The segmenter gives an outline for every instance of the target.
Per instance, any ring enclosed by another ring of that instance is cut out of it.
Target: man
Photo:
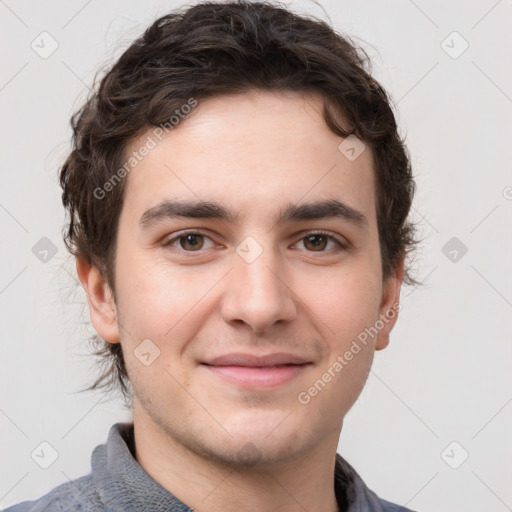
[[[78,275],[88,295],[91,319],[112,365],[90,389],[117,384],[133,408],[133,423],[113,424],[106,443],[93,450],[91,474],[59,486],[38,500],[13,506],[7,512],[36,511],[292,511],[337,512],[405,510],[370,491],[355,470],[336,452],[344,418],[364,387],[376,350],[385,349],[398,314],[400,286],[408,277],[404,259],[413,242],[413,228],[407,221],[414,188],[407,151],[402,142],[385,92],[364,69],[363,54],[323,22],[303,18],[274,3],[200,3],[158,19],[120,58],[73,120],[74,146],[60,173],[64,204],[71,216],[65,242],[76,258]]]

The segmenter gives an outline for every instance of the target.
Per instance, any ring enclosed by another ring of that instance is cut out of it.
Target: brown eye
[[[321,235],[310,235],[302,239],[305,240],[305,246],[308,250],[319,251],[323,251],[327,245],[328,241],[328,237]]]
[[[331,253],[332,251],[348,249],[346,245],[340,241],[333,235],[319,231],[310,233],[306,236],[300,239],[298,243],[302,243],[305,249],[309,252]]]
[[[206,250],[214,247],[214,243],[211,238],[197,231],[191,231],[187,232],[183,232],[164,242],[162,246],[176,252],[185,252],[189,253],[196,252],[204,252]]]
[[[204,239],[203,235],[199,234],[187,234],[179,237],[180,243],[181,248],[185,250],[190,250],[194,251],[202,248],[204,244]]]

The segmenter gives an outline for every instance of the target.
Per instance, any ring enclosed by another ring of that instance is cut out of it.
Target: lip
[[[262,356],[239,353],[235,354],[229,354],[211,359],[207,362],[203,362],[202,366],[214,374],[227,381],[248,389],[268,389],[282,385],[294,379],[306,370],[312,363],[299,356],[285,353],[279,353]]]
[[[305,363],[303,364],[297,364],[273,366],[261,367],[233,366],[216,366],[203,364],[204,368],[229,382],[234,383],[249,389],[258,388],[264,389],[276,387],[284,384],[295,378],[306,370],[312,363]]]
[[[234,366],[257,367],[265,367],[283,365],[298,365],[311,362],[297,355],[282,352],[273,354],[261,355],[238,353],[233,353],[220,356],[204,361],[202,363],[214,366]]]

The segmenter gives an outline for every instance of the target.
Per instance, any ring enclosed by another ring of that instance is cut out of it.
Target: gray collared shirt
[[[47,494],[36,500],[23,502],[8,508],[3,512],[167,512],[194,512],[193,510],[160,485],[144,471],[135,458],[133,423],[116,423],[111,427],[106,444],[98,445],[93,451],[91,458],[91,472],[87,475],[57,486]],[[347,512],[414,512],[406,508],[381,499],[365,485],[360,475],[337,453],[334,480],[335,492],[340,511]]]

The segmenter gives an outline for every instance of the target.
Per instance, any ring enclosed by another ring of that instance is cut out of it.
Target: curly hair
[[[246,93],[252,89],[318,92],[323,99],[323,118],[331,131],[342,138],[353,134],[370,146],[373,154],[377,201],[376,208],[383,277],[388,277],[414,246],[414,226],[408,219],[415,188],[408,151],[398,131],[389,96],[371,74],[371,62],[365,51],[348,37],[340,35],[324,21],[291,12],[285,5],[275,2],[245,2],[203,2],[187,5],[156,20],[137,38],[94,86],[86,102],[70,119],[73,131],[72,150],[60,170],[63,204],[70,218],[63,234],[67,248],[75,257],[92,262],[104,275],[115,297],[114,265],[117,227],[123,203],[124,179],[100,196],[96,191],[104,187],[126,160],[125,150],[132,140],[153,126],[163,126],[191,98],[203,99],[220,95]],[[87,390],[100,388],[121,390],[124,398],[129,400],[129,381],[120,344],[111,344],[96,336],[93,340],[102,346],[96,353],[106,365],[102,374]],[[415,283],[406,267],[403,282]]]

